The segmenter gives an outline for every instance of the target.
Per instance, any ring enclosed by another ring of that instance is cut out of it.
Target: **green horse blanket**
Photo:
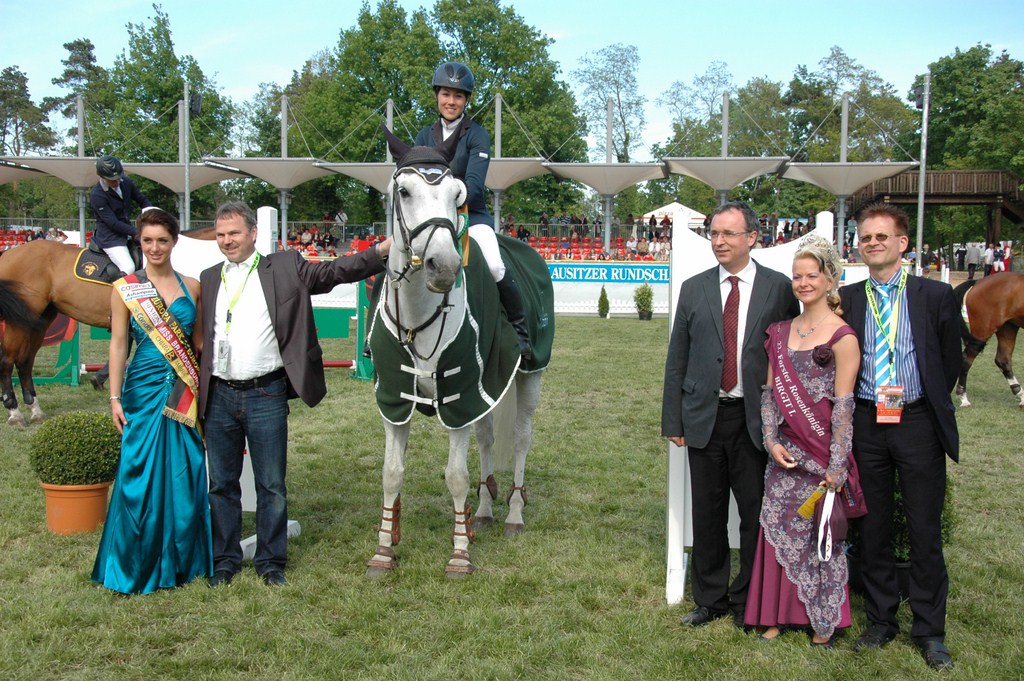
[[[512,270],[521,290],[534,354],[529,362],[521,361],[515,331],[505,317],[493,279],[475,242],[470,239],[470,259],[450,295],[465,297],[465,313],[461,319],[445,322],[459,324],[453,340],[439,348],[436,369],[431,372],[416,369],[413,355],[381,321],[382,306],[378,304],[369,336],[376,375],[375,392],[380,413],[390,423],[403,424],[411,418],[414,408],[438,417],[443,426],[453,430],[469,425],[486,415],[496,406],[513,381],[517,370],[526,372],[541,371],[549,365],[554,335],[554,311],[553,290],[546,263],[531,247],[517,240],[499,236],[499,245],[507,269]],[[434,396],[426,398],[418,388],[425,383]]]

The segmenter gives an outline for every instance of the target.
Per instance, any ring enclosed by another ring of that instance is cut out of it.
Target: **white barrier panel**
[[[668,442],[666,565],[666,599],[669,604],[677,604],[683,600],[688,559],[685,549],[692,546],[692,522],[693,512],[690,494],[689,470],[686,449]],[[671,270],[669,289],[670,335],[680,287],[685,280],[715,266],[717,262],[708,239],[686,230],[673,230]],[[751,256],[758,264],[791,276],[792,262],[798,243],[796,239],[788,243],[772,247],[751,250]],[[729,542],[731,548],[739,548],[739,517],[734,497],[730,500],[729,521]],[[823,212],[816,216],[815,232],[832,241],[833,221],[831,213]]]

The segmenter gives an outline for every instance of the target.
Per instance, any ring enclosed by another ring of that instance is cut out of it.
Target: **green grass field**
[[[16,679],[720,679],[926,678],[930,673],[905,635],[882,651],[854,654],[849,647],[864,621],[861,599],[853,597],[854,629],[831,651],[811,650],[804,635],[790,634],[766,646],[723,619],[699,630],[683,630],[677,622],[693,603],[670,607],[664,601],[665,557],[666,443],[659,435],[661,382],[668,335],[667,321],[560,317],[552,367],[547,373],[526,480],[530,495],[524,535],[507,541],[498,527],[480,532],[471,550],[479,571],[463,582],[444,578],[453,518],[443,476],[447,438],[436,422],[417,416],[407,459],[398,572],[377,582],[365,579],[365,562],[373,552],[381,495],[382,431],[370,384],[351,380],[347,369],[328,370],[329,396],[315,410],[292,402],[289,473],[290,516],[302,523],[302,535],[291,541],[287,588],[267,589],[249,566],[230,587],[211,591],[203,581],[139,598],[114,595],[88,581],[100,534],[59,537],[46,532],[42,493],[28,465],[28,430],[0,429],[0,679]],[[1020,624],[1024,610],[1022,426],[1024,417],[994,366],[990,346],[972,371],[972,408],[960,412],[961,465],[950,465],[959,524],[947,550],[951,584],[946,638],[958,666],[950,676],[967,679],[1020,678],[1024,669]],[[85,387],[40,387],[43,408],[51,415],[75,409],[107,410],[107,395]],[[334,341],[326,354],[332,358],[352,357],[352,341]],[[104,345],[87,341],[85,360],[101,361]],[[904,632],[909,630],[909,609],[901,611]],[[507,473],[498,482],[507,491]]]

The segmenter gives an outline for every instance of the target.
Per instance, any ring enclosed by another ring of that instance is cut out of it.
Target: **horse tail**
[[[33,314],[24,300],[18,292],[19,285],[12,281],[6,280],[0,280],[0,319],[14,325],[26,327],[33,331],[43,330],[44,326],[43,322],[37,315]]]
[[[954,290],[954,294],[956,301],[959,314],[961,333],[961,338],[966,350],[972,348],[976,349],[980,353],[986,345],[986,341],[978,338],[971,334],[964,306],[968,291],[979,281],[971,279],[959,284]]]

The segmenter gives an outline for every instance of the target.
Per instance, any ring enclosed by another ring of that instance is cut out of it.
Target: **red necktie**
[[[737,346],[739,301],[738,276],[730,276],[728,279],[732,287],[727,297],[723,312],[724,348],[724,360],[721,384],[721,390],[728,392],[734,388],[738,382],[737,361]]]

